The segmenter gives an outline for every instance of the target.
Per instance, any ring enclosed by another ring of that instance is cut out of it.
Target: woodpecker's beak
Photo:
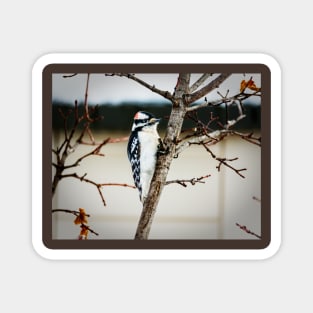
[[[159,118],[152,118],[149,120],[149,124],[158,124],[159,123],[161,119]]]

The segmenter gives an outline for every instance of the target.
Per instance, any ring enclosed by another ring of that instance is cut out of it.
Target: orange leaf
[[[255,85],[255,82],[251,79],[249,79],[249,81],[242,80],[240,86],[240,92],[243,92],[246,88],[250,88],[249,89],[254,91],[258,91],[261,89],[259,88]]]
[[[255,83],[251,78],[248,82],[248,86],[247,87],[252,90],[254,91],[258,91],[261,89],[259,88],[255,85]]]
[[[88,227],[86,225],[82,224],[81,227],[81,231],[78,239],[81,240],[87,240],[88,232]]]
[[[74,222],[76,225],[79,224],[85,224],[89,223],[87,221],[87,214],[86,214],[84,209],[83,208],[79,208],[79,212],[80,212],[79,214],[74,221]]]
[[[246,89],[247,85],[247,82],[244,80],[242,80],[240,86],[240,92],[242,92]]]

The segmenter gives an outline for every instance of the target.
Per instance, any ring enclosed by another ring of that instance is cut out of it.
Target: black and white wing
[[[128,154],[128,158],[131,164],[134,182],[139,192],[140,199],[141,199],[142,189],[141,183],[140,180],[140,146],[138,137],[137,132],[133,132],[130,137],[128,143],[128,150],[127,148]]]

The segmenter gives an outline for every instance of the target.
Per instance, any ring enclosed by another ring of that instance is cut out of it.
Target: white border
[[[248,260],[265,259],[274,255],[279,249],[281,242],[281,73],[280,66],[274,58],[266,54],[252,53],[221,53],[217,54],[205,53],[114,53],[85,54],[63,53],[61,54],[48,54],[39,58],[33,66],[32,75],[32,241],[35,251],[44,258],[56,260],[171,260]],[[188,63],[192,64],[201,63],[240,63],[249,64],[254,63],[267,65],[271,72],[271,203],[271,242],[265,249],[201,250],[103,250],[93,249],[79,250],[49,249],[43,244],[42,237],[42,72],[46,66],[54,63],[64,64],[79,63],[137,63],[141,64],[150,63]]]

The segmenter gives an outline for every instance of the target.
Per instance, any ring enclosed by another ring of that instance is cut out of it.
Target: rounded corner
[[[46,72],[53,64],[58,57],[58,54],[51,53],[47,53],[40,56],[34,61],[32,68],[32,72],[33,74]]]
[[[36,240],[33,239],[32,242],[32,247],[34,251],[35,251],[37,255],[46,260],[50,260],[52,259],[50,255],[50,249],[43,243],[45,242],[40,242]]]
[[[277,237],[277,239],[269,241],[266,247],[263,248],[261,252],[262,256],[261,255],[260,259],[265,260],[271,259],[271,258],[275,257],[280,250],[281,248],[281,241],[280,237],[279,240]]]
[[[262,53],[260,54],[261,58],[260,59],[265,63],[261,63],[263,64],[268,68],[271,73],[273,70],[281,75],[281,66],[279,62],[275,57],[270,54],[266,53]]]

